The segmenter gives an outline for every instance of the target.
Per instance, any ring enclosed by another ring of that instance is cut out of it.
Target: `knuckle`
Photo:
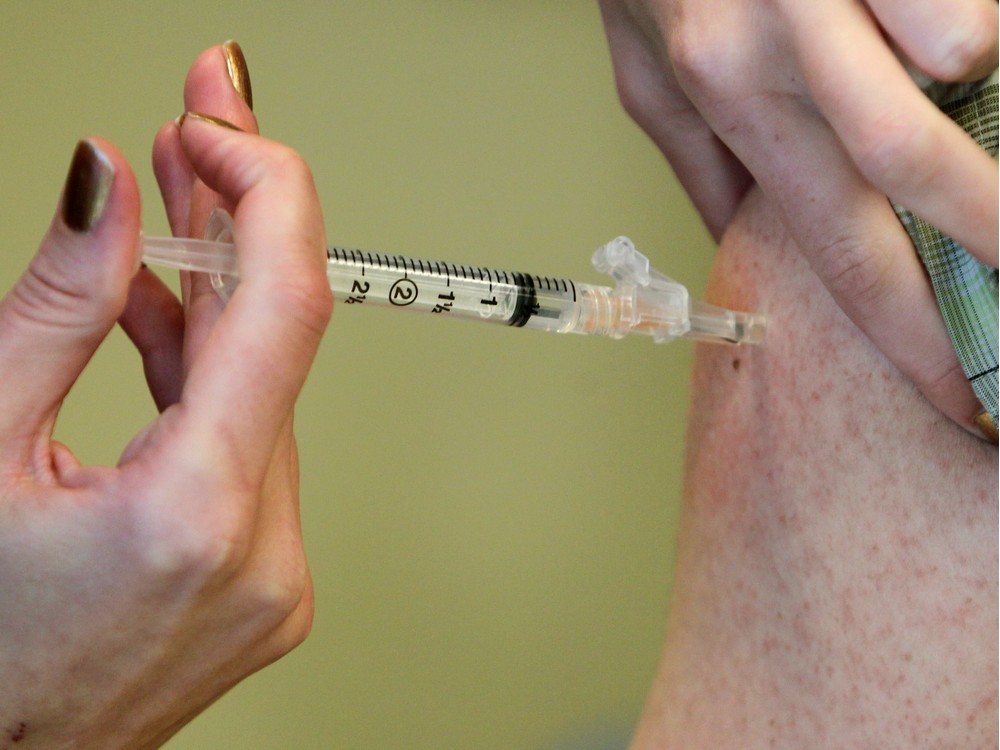
[[[717,19],[700,17],[687,20],[681,18],[668,29],[666,40],[669,60],[679,83],[697,101],[703,106],[710,106],[744,96],[749,89],[746,80],[753,42],[746,39],[747,31],[738,27],[734,28],[731,21],[718,23]]]
[[[271,166],[275,174],[283,178],[298,181],[312,183],[312,172],[304,158],[295,150],[283,144],[274,143]]]
[[[236,193],[242,193],[262,184],[268,184],[286,192],[296,193],[304,186],[312,186],[313,182],[311,171],[303,157],[290,147],[277,141],[262,140],[257,142],[259,149],[251,155],[239,144],[222,142],[218,147],[223,153],[219,168],[223,174],[222,181],[237,186]]]
[[[313,585],[303,557],[300,564],[294,564],[291,569],[272,566],[270,575],[255,580],[245,595],[244,600],[251,611],[259,632],[268,632],[265,660],[272,661],[283,656],[305,641],[311,631],[315,611]]]
[[[699,90],[708,91],[712,90],[717,86],[720,79],[720,72],[723,65],[722,51],[702,29],[689,23],[679,23],[671,27],[668,36],[668,56],[674,71],[683,85]]]
[[[246,544],[239,534],[201,519],[197,524],[181,522],[175,519],[160,522],[160,529],[155,533],[147,534],[141,553],[145,567],[163,580],[174,582],[180,580],[197,583],[229,577],[238,569],[243,558]]]
[[[854,154],[855,161],[864,176],[890,196],[904,189],[922,189],[933,181],[940,169],[941,161],[940,150],[934,147],[934,129],[926,127],[920,119],[901,112],[888,112],[874,118],[862,129]]]
[[[201,472],[186,470],[188,481],[182,486],[174,485],[169,493],[146,498],[145,502],[134,505],[132,522],[136,530],[139,563],[151,578],[170,586],[182,583],[197,584],[229,579],[241,568],[250,548],[251,532],[238,503],[230,501],[237,490],[220,486],[207,469]]]
[[[307,639],[311,632],[314,619],[315,609],[311,597],[307,600],[303,600],[298,609],[289,620],[290,625],[279,646],[285,654],[289,652],[300,645]]]
[[[646,85],[648,81],[648,72],[644,72],[636,66],[628,64],[615,64],[615,79],[617,95],[620,103],[625,112],[637,122],[641,122],[650,110],[650,96],[651,88]]]
[[[301,607],[289,616],[274,633],[269,640],[266,657],[267,661],[274,661],[284,656],[302,644],[308,637],[311,632],[314,616],[314,609],[310,604],[309,608]]]
[[[991,68],[996,66],[997,35],[995,9],[991,18],[984,15],[991,12],[989,6],[981,3],[966,17],[956,20],[949,31],[939,36],[939,43],[934,62],[936,76],[947,81],[959,80],[967,76],[971,71],[981,69],[988,63]]]
[[[49,261],[48,256],[35,256],[11,294],[11,303],[18,315],[30,321],[69,328],[89,325],[92,320],[106,321],[115,319],[124,307],[124,290],[109,285],[106,279],[94,279],[94,286],[86,286],[81,283],[83,276],[69,271]]]
[[[275,283],[273,290],[275,303],[280,309],[285,310],[287,315],[310,333],[322,335],[331,317],[333,306],[333,297],[329,282],[321,271],[298,274],[297,278],[289,276]]]
[[[894,275],[889,254],[880,252],[878,245],[860,237],[851,235],[837,238],[823,247],[818,256],[818,274],[840,305],[850,311],[853,318],[863,318],[880,309],[895,287]]]
[[[649,37],[636,31],[634,36],[618,45],[612,45],[612,61],[618,100],[626,113],[642,126],[660,115],[665,102],[670,98],[669,87],[660,57]]]
[[[307,600],[311,600],[311,594],[307,598],[307,593],[311,591],[311,578],[303,557],[299,555],[296,560],[289,561],[283,560],[282,564],[268,565],[262,574],[253,579],[246,594],[247,605],[260,616],[271,627],[288,620]]]

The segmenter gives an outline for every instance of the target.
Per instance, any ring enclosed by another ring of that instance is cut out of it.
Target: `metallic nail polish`
[[[994,444],[998,444],[998,429],[990,413],[984,410],[974,417],[973,421],[985,438]]]
[[[87,232],[99,221],[104,209],[114,177],[114,168],[110,160],[91,141],[81,140],[76,147],[65,183],[62,206],[62,218],[67,227],[78,232]]]
[[[253,109],[253,101],[251,81],[245,57],[240,46],[237,42],[230,40],[223,45],[223,49],[226,60],[228,73],[235,89],[251,110]]]
[[[223,119],[202,113],[194,112],[184,112],[176,121],[180,127],[188,119],[198,120],[244,133],[241,128]]]

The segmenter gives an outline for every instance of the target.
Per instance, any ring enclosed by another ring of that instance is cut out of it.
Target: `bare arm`
[[[686,489],[676,584],[663,663],[635,742],[635,748],[811,747],[994,747],[997,739],[997,449],[967,434],[936,411],[840,311],[786,235],[775,209],[753,191],[722,242],[707,297],[717,303],[766,311],[772,321],[766,346],[752,350],[702,346],[697,355],[689,434]]]

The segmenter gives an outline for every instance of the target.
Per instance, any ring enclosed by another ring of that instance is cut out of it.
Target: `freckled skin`
[[[774,212],[759,195],[751,194],[721,244],[706,297],[713,303],[769,314],[767,344],[738,350],[702,344],[696,357],[680,550],[664,657],[633,748],[976,748],[997,746],[997,451],[944,419],[884,359],[837,308],[781,230]]]

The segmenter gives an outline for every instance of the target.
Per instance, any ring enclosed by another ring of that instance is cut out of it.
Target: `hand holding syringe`
[[[332,247],[328,248],[327,274],[337,302],[353,305],[371,304],[555,332],[602,335],[620,338],[632,332],[649,334],[660,344],[682,336],[720,343],[750,344],[762,341],[766,322],[761,314],[736,312],[691,300],[686,288],[656,271],[628,238],[620,237],[598,249],[592,259],[595,268],[614,277],[616,288],[576,283],[570,280]],[[147,263],[209,273],[219,294],[227,298],[238,282],[238,264],[231,238],[231,219],[223,212],[215,213],[205,234],[215,240],[143,237],[142,258]]]

